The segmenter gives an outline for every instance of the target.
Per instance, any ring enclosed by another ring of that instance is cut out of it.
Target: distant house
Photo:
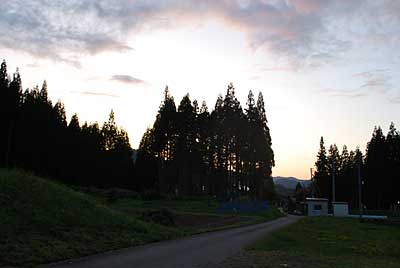
[[[328,199],[324,198],[306,198],[305,205],[306,203],[306,214],[309,216],[327,216],[328,214]]]

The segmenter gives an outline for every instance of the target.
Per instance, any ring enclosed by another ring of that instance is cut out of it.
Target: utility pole
[[[331,168],[332,178],[332,213],[334,217],[335,215],[335,209],[334,205],[335,199],[335,158],[332,158]]]
[[[358,161],[358,188],[359,206],[359,217],[361,220],[363,212],[362,201],[362,195],[361,197],[362,192],[361,173],[361,169],[362,157],[360,153]]]
[[[315,182],[313,178],[313,168],[310,168],[310,172],[311,188],[311,197],[314,198],[315,198]]]

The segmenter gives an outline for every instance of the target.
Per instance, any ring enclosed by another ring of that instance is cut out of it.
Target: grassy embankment
[[[345,267],[358,268],[400,268],[400,226],[389,226],[382,223],[372,223],[360,222],[356,219],[346,219],[322,217],[320,218],[304,218],[294,224],[269,235],[247,250],[240,256],[227,262],[227,267],[292,267],[301,268],[305,267],[328,268],[341,268]]]
[[[105,198],[96,197],[73,190],[68,187],[34,176],[22,172],[0,169],[0,267],[7,265],[26,266],[88,255],[115,249],[139,245],[150,242],[174,238],[195,233],[226,228],[275,219],[281,215],[277,209],[273,208],[263,214],[249,215],[222,215],[214,214],[218,203],[205,200],[196,201],[176,200],[161,200],[147,201],[127,198],[118,200],[112,203],[107,202]],[[148,210],[157,210],[162,208],[168,208],[176,214],[177,225],[173,227],[165,227],[142,219],[141,212]]]
[[[172,238],[182,234],[176,229],[169,228],[147,222],[141,221],[127,215],[108,208],[89,196],[72,190],[65,186],[54,183],[47,180],[15,171],[0,170],[0,267],[6,265],[29,265],[88,255],[113,249],[138,245],[150,242]]]

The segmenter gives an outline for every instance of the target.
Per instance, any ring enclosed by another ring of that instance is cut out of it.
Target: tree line
[[[323,137],[321,137],[320,143],[320,147],[315,165],[316,170],[313,176],[316,191],[316,196],[327,198],[332,201],[332,173],[335,172],[335,193],[336,201],[344,201],[349,202],[350,207],[354,209],[358,209],[358,193],[359,189],[358,178],[358,169],[360,166],[360,174],[363,182],[361,186],[362,194],[362,203],[368,209],[390,209],[400,201],[400,177],[400,133],[396,130],[395,125],[391,123],[387,135],[385,136],[380,126],[374,128],[371,140],[367,143],[365,156],[358,148],[354,151],[349,151],[344,144],[341,154],[335,144],[330,146],[327,153],[325,147]]]
[[[229,84],[225,97],[219,96],[211,113],[204,102],[200,106],[196,100],[192,102],[188,93],[177,106],[167,87],[154,124],[144,134],[136,154],[131,148],[127,133],[116,125],[113,111],[109,114],[109,119],[100,126],[97,122],[80,124],[77,113],[67,122],[65,108],[62,102],[52,103],[48,97],[47,84],[23,91],[21,78],[18,69],[11,77],[7,72],[7,62],[3,61],[0,70],[0,114],[3,118],[0,128],[0,167],[24,169],[68,184],[106,188],[117,187],[131,189],[139,192],[150,191],[178,196],[213,196],[223,199],[245,198],[258,199],[270,199],[274,197],[274,188],[271,175],[274,164],[274,154],[262,94],[256,100],[250,90],[245,110],[236,98],[234,86]]]
[[[132,152],[127,133],[116,125],[113,110],[110,114],[109,120],[101,126],[97,123],[85,123],[81,125],[77,114],[73,115],[68,123],[66,119],[65,106],[59,101],[54,104],[48,99],[47,83],[44,81],[42,88],[36,87],[23,91],[21,78],[18,69],[11,77],[7,72],[7,66],[4,60],[0,68],[0,113],[3,117],[0,132],[0,167],[17,168],[22,169],[69,184],[100,187],[120,187],[129,188],[133,186],[132,177],[133,171]]]
[[[271,175],[274,161],[270,131],[268,127],[263,96],[260,92],[256,101],[251,90],[248,95],[248,99],[244,111],[235,95],[235,88],[230,83],[224,97],[220,95],[217,100],[213,111],[209,112],[205,102],[200,106],[196,100],[191,101],[189,94],[185,95],[177,107],[167,87],[164,94],[164,99],[160,107],[152,128],[147,129],[140,143],[136,165],[136,169],[139,181],[138,187],[144,189],[155,189],[161,192],[181,196],[206,195],[214,196],[221,199],[236,199],[240,198],[261,199],[270,199],[274,197],[274,187]]]

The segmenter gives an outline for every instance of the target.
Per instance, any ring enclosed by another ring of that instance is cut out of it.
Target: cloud
[[[400,104],[400,96],[396,96],[398,97],[394,97],[390,99],[390,102],[396,104]]]
[[[78,94],[86,95],[97,96],[110,97],[119,98],[120,96],[112,94],[106,93],[97,92],[85,91],[70,91],[71,93]]]
[[[364,97],[368,95],[366,92],[362,91],[359,89],[341,89],[327,88],[322,89],[324,90],[319,91],[326,94],[328,94],[329,97],[336,97],[355,98],[359,98]]]
[[[106,17],[102,17],[96,7],[96,1],[83,1],[73,0],[69,1],[53,0],[42,0],[36,1],[19,0],[3,2],[0,6],[0,29],[1,33],[0,40],[1,47],[13,50],[25,52],[40,58],[46,58],[66,63],[78,68],[81,67],[79,59],[82,54],[96,54],[105,51],[118,51],[122,52],[132,49],[118,36],[120,32],[118,25],[109,21]]]
[[[362,82],[360,89],[363,89],[369,92],[369,93],[374,92],[381,93],[379,94],[384,94],[390,91],[393,87],[391,83],[391,78],[390,73],[388,69],[374,69],[376,70],[372,70],[354,74],[353,77],[360,78]]]
[[[25,67],[30,68],[36,68],[40,67],[40,64],[39,63],[35,61],[36,62],[32,62],[24,65]]]
[[[109,80],[116,81],[129,84],[147,84],[147,82],[143,80],[139,79],[129,75],[113,75]]]
[[[391,82],[391,77],[389,69],[375,69],[357,73],[352,75],[353,78],[359,79],[359,86],[354,88],[344,89],[325,88],[319,91],[327,94],[332,97],[340,97],[357,98],[367,96],[371,94],[382,94],[387,96],[391,102],[395,102],[398,100],[392,97],[393,86]]]
[[[384,73],[389,71],[389,69],[373,69],[375,70],[371,70],[357,73],[353,74],[353,77],[360,77],[369,79],[375,76],[379,73]]]
[[[266,48],[280,57],[288,57],[294,65],[312,55],[335,55],[351,47],[352,43],[348,36],[375,34],[377,37],[398,36],[400,27],[400,1],[382,0],[373,1],[363,0],[342,1],[326,0],[207,0],[200,1],[190,0],[166,0],[162,1],[130,0],[72,0],[68,1],[58,0],[17,0],[6,1],[0,5],[0,47],[26,52],[40,58],[44,57],[63,62],[79,67],[79,60],[82,54],[94,55],[106,51],[124,52],[132,49],[127,40],[129,36],[143,30],[150,30],[156,28],[168,28],[192,25],[211,19],[215,19],[248,35],[249,45],[255,49]],[[361,27],[352,27],[351,34],[347,36],[336,29],[340,23],[353,22],[356,17]]]

